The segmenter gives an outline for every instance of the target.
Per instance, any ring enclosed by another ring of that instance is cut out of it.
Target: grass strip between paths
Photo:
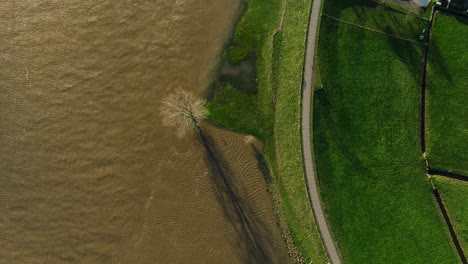
[[[326,258],[313,216],[308,197],[307,188],[305,184],[300,129],[302,73],[305,53],[305,46],[309,14],[311,6],[311,1],[287,1],[282,32],[277,35],[279,39],[275,48],[274,75],[276,95],[275,138],[277,153],[277,159],[278,173],[284,189],[282,196],[284,200],[288,200],[291,206],[286,210],[294,241],[300,250],[320,253],[320,258],[312,259],[316,263],[323,263]]]

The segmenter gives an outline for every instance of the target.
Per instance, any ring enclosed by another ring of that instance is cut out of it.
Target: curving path
[[[308,28],[306,47],[306,52],[303,73],[302,96],[301,103],[302,107],[301,114],[301,123],[302,143],[306,180],[310,200],[314,214],[316,223],[319,229],[323,243],[327,252],[330,261],[334,264],[341,264],[341,259],[327,223],[324,211],[322,205],[318,188],[314,167],[314,163],[311,139],[311,112],[312,86],[312,79],[314,67],[315,50],[322,0],[314,0],[311,9]]]

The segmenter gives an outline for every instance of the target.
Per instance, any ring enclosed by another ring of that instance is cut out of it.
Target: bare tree
[[[190,131],[197,130],[195,131],[200,132],[199,122],[206,117],[206,110],[204,106],[206,102],[204,99],[197,97],[191,92],[178,88],[175,92],[170,94],[162,100],[162,105],[160,108],[160,113],[162,117],[162,122],[164,126],[170,127],[176,129],[176,134],[178,137],[182,137]]]

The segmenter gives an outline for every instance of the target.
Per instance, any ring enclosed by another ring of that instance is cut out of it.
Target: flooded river
[[[178,139],[171,129],[163,127],[158,113],[162,98],[180,87],[199,95],[204,94],[211,80],[224,43],[229,36],[239,8],[240,0],[107,0],[100,1],[49,0],[3,0],[0,4],[0,263],[261,263],[286,263],[288,259],[264,180],[259,168],[258,149],[246,141],[246,137],[218,129],[205,124],[204,129],[217,159],[213,161],[194,134]],[[213,162],[221,162],[223,169],[222,177],[215,172]]]

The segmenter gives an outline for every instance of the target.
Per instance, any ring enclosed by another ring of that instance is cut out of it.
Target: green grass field
[[[272,1],[248,0],[248,7],[237,26],[232,44],[228,48],[225,57],[233,63],[239,63],[246,60],[253,54],[256,59],[257,93],[247,93],[233,83],[222,81],[217,83],[207,105],[210,121],[221,127],[238,132],[253,134],[265,142],[264,155],[274,176],[270,186],[274,193],[278,193],[290,234],[296,248],[307,263],[327,263],[327,257],[318,233],[310,206],[304,178],[300,128],[300,106],[302,75],[302,66],[304,58],[306,33],[311,1]]]
[[[422,64],[422,45],[405,41],[322,17],[318,55],[322,87],[314,96],[314,147],[321,193],[331,226],[345,263],[458,263],[458,257],[450,239],[447,228],[431,193],[431,186],[426,176],[419,143],[419,123],[420,75]],[[343,19],[348,19],[349,7],[344,10],[335,12],[335,16],[344,15]],[[326,11],[337,1],[326,0]],[[413,34],[401,31],[401,35],[408,36]],[[372,27],[364,21],[361,25]]]
[[[439,191],[442,200],[447,210],[453,226],[465,254],[468,252],[468,182],[459,181],[439,176],[433,177],[435,185]]]
[[[338,18],[344,21],[360,25],[372,29],[388,33],[389,34],[410,39],[417,40],[422,31],[423,28],[427,27],[428,21],[417,17],[413,14],[406,14],[400,11],[382,6],[368,0],[326,0],[324,5],[323,14]]]
[[[468,94],[468,52],[467,48],[468,38],[468,18],[460,18],[438,12],[433,29],[429,51],[429,58],[427,78],[426,128],[427,148],[427,155],[431,168],[464,174],[468,176]]]

